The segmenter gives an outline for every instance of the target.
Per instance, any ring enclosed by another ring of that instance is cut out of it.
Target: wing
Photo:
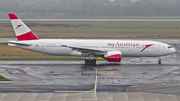
[[[72,46],[62,45],[62,47],[66,47],[70,48],[74,50],[76,50],[82,53],[102,53],[103,54],[107,52],[107,50],[95,48],[88,48],[80,47],[76,47]]]

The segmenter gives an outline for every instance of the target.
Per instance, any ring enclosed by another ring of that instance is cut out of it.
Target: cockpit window
[[[173,48],[170,46],[168,46],[168,48]]]

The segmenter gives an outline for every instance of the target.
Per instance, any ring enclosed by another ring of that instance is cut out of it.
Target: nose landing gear
[[[158,64],[162,64],[161,63],[162,58],[160,57],[158,61]]]

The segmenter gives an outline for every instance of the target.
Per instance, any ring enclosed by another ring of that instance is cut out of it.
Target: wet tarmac
[[[97,61],[97,66],[88,66],[84,65],[84,61],[0,61],[0,74],[5,77],[13,81],[0,81],[0,93],[25,92],[31,92],[35,93],[44,92],[54,93],[61,92],[87,92],[91,91],[100,92],[135,92],[158,93],[163,93],[179,95],[180,93],[180,53],[178,52],[168,56],[164,56],[161,65],[157,64],[158,57],[128,58],[130,57],[123,58],[120,63],[111,63],[104,61]],[[180,44],[172,44],[178,49],[180,49]]]

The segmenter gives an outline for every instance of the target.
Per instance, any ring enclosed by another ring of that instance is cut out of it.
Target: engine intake
[[[111,52],[107,52],[104,56],[104,60],[105,59],[110,62],[120,62],[121,60],[121,52],[119,51],[109,51]]]

